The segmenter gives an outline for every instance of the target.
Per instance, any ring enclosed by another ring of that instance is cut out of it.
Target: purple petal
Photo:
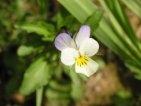
[[[88,38],[90,37],[90,27],[87,25],[83,25],[82,27],[81,25],[79,32],[78,32],[75,40],[78,48],[79,48],[83,41]]]
[[[55,39],[55,46],[58,50],[62,51],[64,49],[69,47],[72,48],[76,48],[75,42],[74,41],[71,37],[71,36],[66,33],[60,33]]]

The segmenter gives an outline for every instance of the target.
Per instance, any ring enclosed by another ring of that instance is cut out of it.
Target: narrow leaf
[[[94,11],[96,7],[94,6],[90,0],[57,0],[68,10],[69,10],[70,13],[77,19],[82,23],[87,20],[88,17],[91,16]]]

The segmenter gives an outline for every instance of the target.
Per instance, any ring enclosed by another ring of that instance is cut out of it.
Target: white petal
[[[85,39],[85,40],[80,46],[79,50],[82,55],[86,55],[90,57],[91,56],[92,56],[98,52],[99,46],[98,42],[95,40],[91,38],[87,38],[89,39]]]
[[[94,61],[92,59],[88,58],[88,62],[87,65],[81,66],[81,67],[76,64],[75,65],[75,69],[77,73],[80,73],[85,75],[89,77],[90,76],[96,72],[98,68],[99,65]]]
[[[64,49],[69,47],[76,48],[76,45],[74,41],[71,37],[71,36],[66,33],[60,33],[55,39],[55,46],[58,50],[62,51]]]
[[[79,56],[79,55],[78,51],[73,48],[67,48],[63,50],[62,49],[61,56],[61,60],[63,64],[68,65],[73,65],[75,62],[75,58]]]
[[[90,27],[86,25],[82,25],[84,26],[81,26],[79,31],[76,36],[75,40],[78,48],[79,48],[82,42],[86,39],[90,37]]]

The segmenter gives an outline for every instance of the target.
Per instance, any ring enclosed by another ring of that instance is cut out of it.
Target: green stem
[[[42,87],[36,90],[36,106],[41,106],[42,102],[43,89],[43,87]]]

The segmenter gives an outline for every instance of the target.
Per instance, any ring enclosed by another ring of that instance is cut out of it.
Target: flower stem
[[[42,87],[36,90],[36,106],[41,106],[42,104],[42,97],[43,91],[43,87]]]

